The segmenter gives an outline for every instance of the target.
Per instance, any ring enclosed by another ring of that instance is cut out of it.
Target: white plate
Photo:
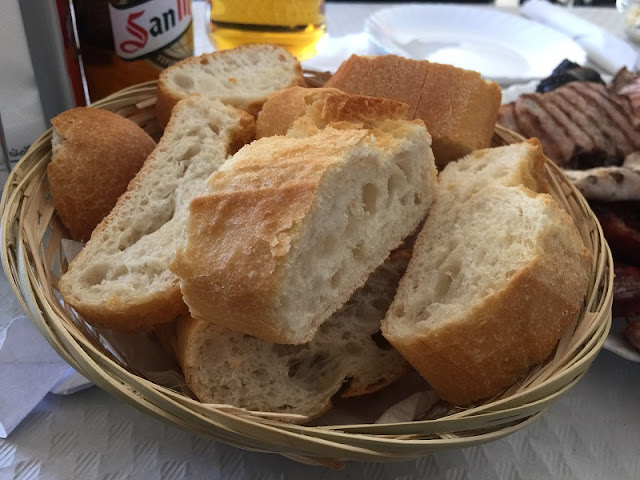
[[[429,5],[409,5],[382,9],[370,16],[365,23],[365,30],[373,43],[383,51],[416,59],[426,59],[434,62],[445,63],[480,72],[485,78],[508,84],[543,78],[551,74],[554,68],[565,58],[580,64],[586,64],[587,55],[581,47],[567,36],[543,25],[518,16],[483,7],[433,4]]]

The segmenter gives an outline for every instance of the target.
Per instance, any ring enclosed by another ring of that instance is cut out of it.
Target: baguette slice
[[[410,251],[398,250],[391,254],[390,258],[371,275],[364,286],[355,293],[344,306],[322,325],[312,341],[303,345],[279,345],[189,317],[178,320],[177,355],[185,376],[187,384],[203,403],[227,404],[252,410],[282,413],[294,413],[311,417],[318,416],[330,407],[332,398],[339,390],[342,397],[351,397],[374,392],[388,385],[408,372],[410,368],[405,360],[380,336],[380,323],[393,299],[397,286],[410,258]]]
[[[158,96],[156,106],[157,121],[163,126],[167,123],[172,109],[178,101],[192,94],[197,93],[210,98],[216,98],[225,103],[246,111],[256,116],[269,94],[281,89],[304,84],[303,72],[298,60],[284,48],[269,44],[243,45],[233,49],[219,51],[185,59],[166,69],[161,73],[158,82]]]
[[[310,341],[321,324],[331,316],[402,241],[418,227],[431,204],[436,177],[429,136],[423,124],[399,120],[387,122],[373,130],[326,128],[309,137],[264,137],[245,147],[208,180],[210,192],[195,199],[190,206],[186,245],[177,252],[170,269],[181,278],[181,291],[193,317],[277,343],[301,344]]]
[[[126,191],[129,182],[139,170],[156,145],[152,138],[138,125],[131,120],[109,111],[96,108],[79,107],[63,112],[52,119],[52,160],[47,167],[48,180],[51,191],[52,201],[58,215],[75,241],[87,241],[95,227],[112,209],[120,195]]]
[[[540,143],[536,138],[505,146],[478,150],[450,164],[440,172],[438,179],[438,194],[443,197],[440,207],[455,206],[467,200],[488,185],[523,186],[537,193],[546,193],[550,191],[545,175],[546,158]]]
[[[258,116],[256,124],[256,138],[277,135],[285,135],[294,124],[301,118],[307,119],[318,128],[323,128],[330,124],[336,128],[342,125],[364,128],[373,128],[383,119],[407,119],[408,105],[404,103],[382,98],[348,94],[333,88],[313,88],[293,87],[273,93],[269,96]]]
[[[409,104],[409,118],[422,119],[433,138],[433,150],[438,168],[473,151],[490,146],[501,100],[501,89],[497,83],[484,80],[479,73],[447,65],[420,60],[407,59],[396,55],[364,56],[353,55],[343,63],[324,86],[339,89],[349,93],[392,99]]]
[[[502,169],[488,163],[485,172],[495,171],[493,177],[481,174],[477,178],[471,170],[452,163],[441,173],[435,203],[415,245],[412,259],[392,305],[382,323],[382,333],[420,373],[443,399],[460,406],[495,395],[514,382],[532,365],[544,361],[551,353],[564,331],[580,310],[588,287],[591,257],[568,214],[548,194],[537,193],[522,185],[513,186],[518,176],[512,171],[500,176]],[[513,168],[517,170],[528,163],[521,156],[522,144],[492,150],[506,161],[505,152],[513,151]],[[467,181],[475,179],[479,188],[467,188]],[[469,166],[474,162],[466,158],[459,161]],[[482,152],[485,159],[491,158],[490,152]]]
[[[204,191],[206,179],[225,162],[229,154],[253,138],[255,126],[253,118],[247,113],[223,104],[219,101],[193,96],[179,103],[161,140],[117,202],[114,208],[96,228],[89,241],[60,280],[59,288],[63,298],[91,324],[120,330],[133,331],[147,328],[156,323],[166,322],[187,311],[180,294],[178,278],[167,269],[180,240],[184,237],[189,203],[194,196]]]

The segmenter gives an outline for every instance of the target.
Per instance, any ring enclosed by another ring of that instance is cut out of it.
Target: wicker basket
[[[587,247],[594,254],[590,286],[580,317],[565,334],[551,358],[544,364],[533,368],[521,382],[490,401],[465,409],[440,404],[428,419],[404,423],[345,425],[306,427],[285,422],[276,417],[229,407],[205,405],[180,392],[158,385],[141,375],[106,348],[104,338],[60,302],[56,287],[59,276],[66,266],[60,247],[65,232],[51,204],[45,169],[51,158],[51,131],[47,131],[30,149],[10,174],[2,198],[1,241],[2,261],[8,280],[32,321],[62,357],[80,372],[104,389],[147,413],[183,428],[244,449],[279,453],[303,462],[316,463],[337,468],[346,460],[377,461],[396,461],[414,458],[442,450],[470,446],[504,437],[531,423],[582,377],[600,349],[608,333],[611,321],[613,269],[611,255],[598,222],[584,199],[555,165],[549,161],[546,172],[555,197],[574,219]],[[126,89],[93,105],[117,112],[137,122],[154,137],[160,133],[154,119],[155,83],[151,82]],[[517,142],[522,139],[510,131],[497,127],[493,144],[502,145]]]

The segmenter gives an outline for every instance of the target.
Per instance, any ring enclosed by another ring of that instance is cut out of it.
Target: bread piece
[[[59,288],[64,300],[75,308],[90,324],[131,331],[147,328],[154,324],[169,321],[188,310],[182,301],[177,277],[168,270],[168,265],[184,235],[189,203],[194,196],[205,190],[205,180],[226,161],[228,155],[253,137],[255,125],[252,117],[247,113],[223,104],[219,101],[194,96],[178,103],[163,137],[111,212],[96,228],[89,242],[71,264],[59,283]]]
[[[86,242],[97,224],[108,214],[155,146],[153,139],[134,122],[115,113],[103,109],[79,107],[66,111],[51,119],[52,127],[52,160],[47,167],[48,179],[53,203],[58,215],[74,240]]]
[[[388,385],[409,371],[408,363],[380,336],[380,323],[393,299],[398,284],[410,257],[410,252],[400,250],[391,254],[390,258],[371,275],[364,286],[355,293],[345,305],[320,327],[312,341],[303,345],[279,345],[191,318],[178,320],[177,354],[188,385],[203,403],[228,404],[253,410],[283,413],[293,413],[314,417],[330,408],[332,398],[339,390],[342,398],[371,393]]]
[[[191,202],[185,247],[178,251],[170,267],[181,279],[181,291],[193,317],[277,343],[301,344],[310,341],[321,324],[331,316],[402,241],[418,227],[431,203],[436,175],[428,134],[423,124],[399,120],[387,122],[375,130],[340,130],[326,128],[309,137],[264,137],[243,148],[209,180],[209,192]]]
[[[442,168],[449,162],[475,150],[489,147],[493,133],[501,101],[501,89],[495,82],[485,81],[479,73],[423,60],[413,60],[393,55],[375,56],[352,56],[344,62],[327,82],[326,87],[337,88],[349,93],[393,99],[409,104],[409,117],[422,119],[433,139],[433,151],[438,168]]]
[[[497,184],[507,186],[517,186],[521,185],[537,193],[546,193],[550,191],[545,175],[545,165],[546,161],[541,144],[537,139],[530,139],[523,142],[506,146],[478,150],[450,164],[438,176],[438,192],[442,197],[441,208],[446,208],[457,205],[467,200],[489,184]]]
[[[233,49],[219,51],[185,59],[161,72],[158,82],[158,96],[156,106],[156,115],[159,123],[164,126],[168,120],[172,109],[178,101],[193,93],[198,93],[209,98],[214,98],[248,112],[255,117],[269,94],[281,89],[304,84],[303,72],[298,60],[283,47],[267,44],[241,46]]]
[[[453,162],[441,174],[435,203],[416,242],[412,259],[391,308],[382,323],[382,333],[422,375],[442,398],[454,404],[462,405],[493,396],[516,381],[532,365],[544,361],[553,350],[563,332],[580,311],[588,287],[591,257],[568,214],[547,194],[539,194],[522,185],[512,186],[517,176],[510,174],[493,178],[483,174],[477,183],[484,188],[465,188],[466,182],[475,177],[473,171],[462,169]],[[521,144],[496,149],[500,156],[513,149],[513,163],[517,168],[523,166]],[[467,158],[459,162],[473,164]]]
[[[338,128],[343,124],[366,128],[373,128],[383,119],[407,119],[408,104],[387,99],[348,94],[334,88],[313,88],[293,87],[276,92],[269,96],[258,116],[256,126],[256,138],[277,135],[285,135],[298,119],[306,117],[320,129],[330,125]]]

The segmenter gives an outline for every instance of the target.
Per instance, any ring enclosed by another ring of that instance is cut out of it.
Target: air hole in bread
[[[363,186],[362,192],[362,196],[363,208],[366,213],[370,213],[374,214],[377,210],[377,205],[378,189],[376,185],[371,183],[368,183]]]
[[[198,154],[201,150],[201,146],[198,144],[192,144],[183,155],[181,160],[184,161],[188,161],[190,160]]]
[[[417,193],[415,193],[414,196],[414,203],[415,205],[419,205],[422,201],[422,197]]]
[[[458,259],[449,259],[436,273],[436,280],[434,292],[434,298],[436,301],[445,297],[451,288],[452,284],[453,278],[458,275],[461,267],[461,261]]]
[[[402,206],[407,206],[410,204],[411,196],[412,198],[411,192],[409,192],[407,193],[401,197],[400,202]]]
[[[124,265],[118,265],[115,269],[108,274],[109,280],[113,281],[114,280],[125,275],[129,272],[128,268]]]
[[[220,133],[220,128],[218,124],[217,123],[218,120],[217,119],[208,123],[210,124],[208,125],[210,129],[214,134],[219,135]]]
[[[175,82],[178,87],[183,89],[188,90],[192,89],[195,85],[193,78],[187,75],[181,74],[179,74],[175,76]]]
[[[404,190],[406,187],[406,181],[402,175],[394,173],[389,178],[387,184],[388,196],[389,204],[392,200],[398,196],[400,191]]]
[[[104,281],[109,270],[109,265],[105,264],[96,264],[87,269],[82,276],[82,282],[90,286],[98,285]]]
[[[404,152],[399,154],[397,158],[396,163],[401,170],[407,179],[413,178],[413,170],[411,166],[413,162],[409,152]]]

